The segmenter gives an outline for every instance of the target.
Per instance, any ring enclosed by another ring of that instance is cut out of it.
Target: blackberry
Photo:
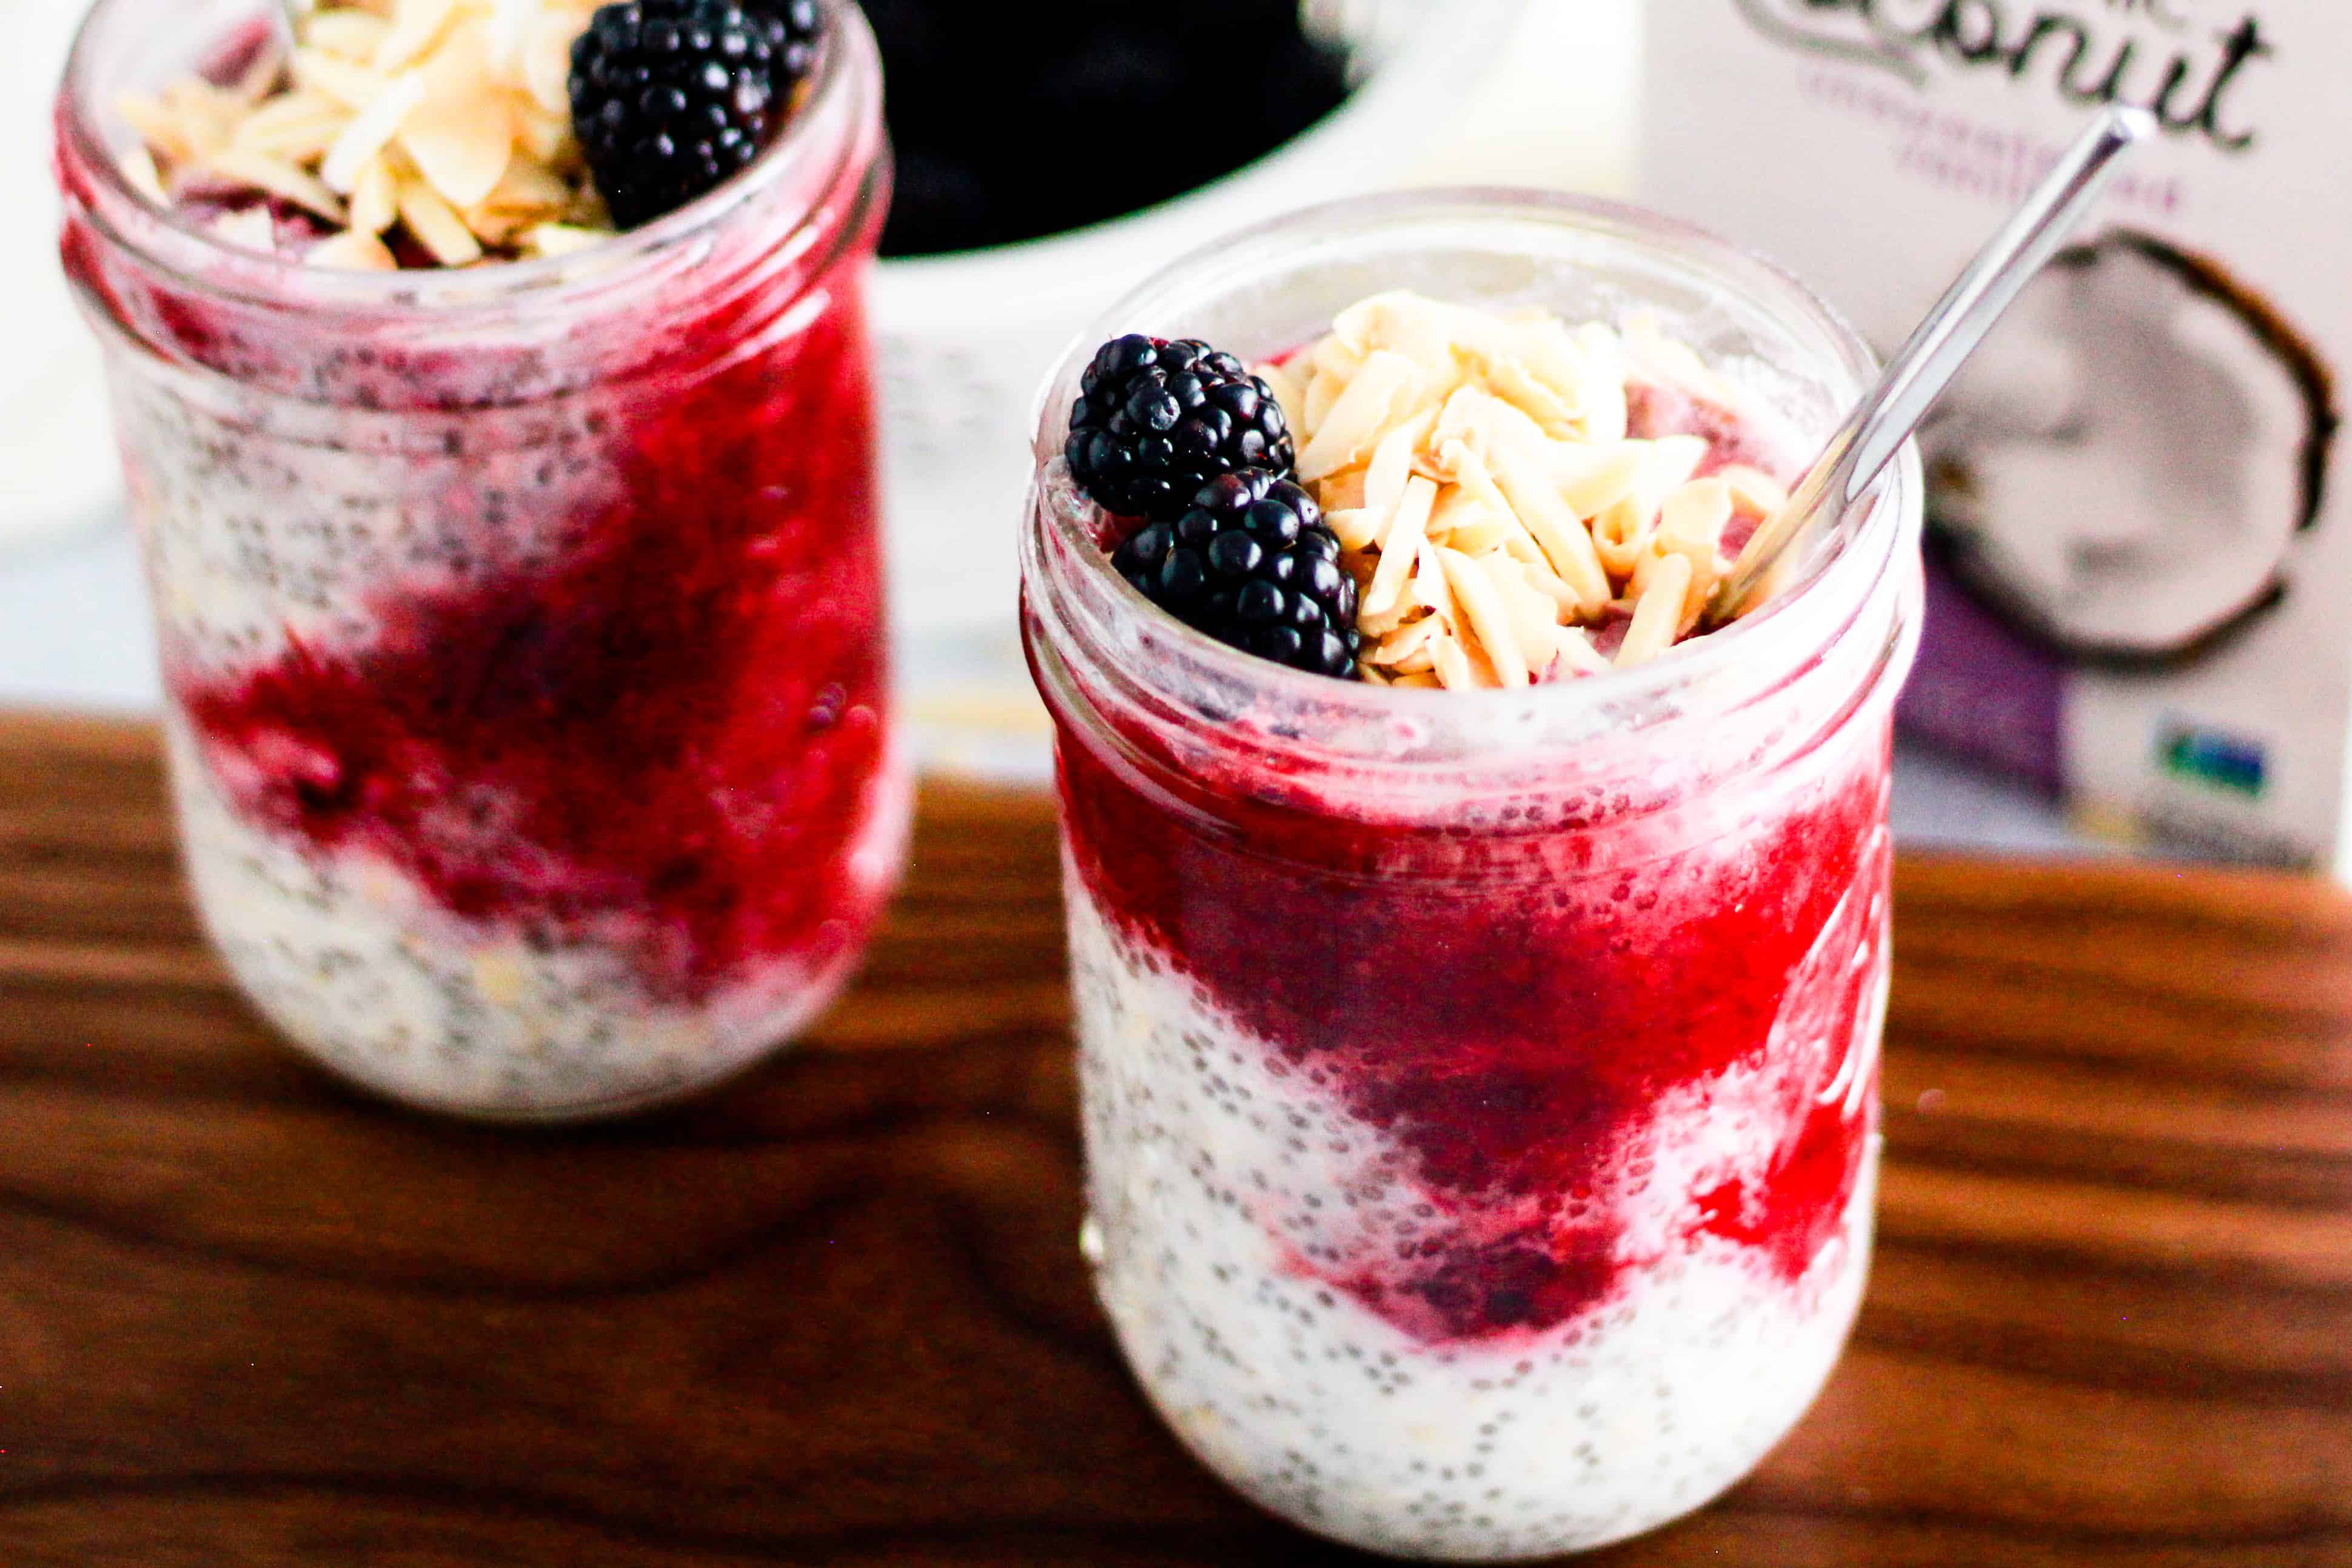
[[[1265,470],[1224,474],[1200,489],[1179,519],[1150,522],[1114,552],[1113,566],[1140,592],[1186,623],[1231,646],[1300,670],[1354,679],[1360,638],[1355,628],[1357,584],[1339,563],[1339,546],[1313,500],[1299,486]]]
[[[1103,345],[1083,375],[1082,395],[1074,405],[1065,453],[1074,478],[1089,497],[1114,513],[1172,521],[1207,481],[1247,468],[1289,473],[1296,451],[1283,412],[1265,382],[1248,374],[1239,360],[1195,340],[1166,341],[1129,334]]]
[[[788,98],[793,88],[808,74],[814,62],[822,18],[816,0],[742,0],[744,11],[764,30],[773,52],[777,69],[776,92],[779,100]]]
[[[595,182],[618,227],[634,229],[707,193],[748,164],[765,143],[782,98],[793,83],[783,66],[792,50],[793,22],[770,11],[753,12],[729,0],[624,0],[602,6],[572,47],[570,85],[574,127]]]

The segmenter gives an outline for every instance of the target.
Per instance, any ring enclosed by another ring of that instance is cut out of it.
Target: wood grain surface
[[[178,884],[152,734],[141,726],[0,717],[0,1563],[7,1568],[836,1564],[1310,1564],[1359,1560],[1258,1516],[1189,1462],[1142,1406],[1090,1301],[1074,1247],[1079,1197],[1050,809],[1039,797],[935,784],[925,793],[912,879],[859,986],[795,1054],[691,1108],[616,1128],[555,1134],[476,1130],[399,1113],[341,1089],[271,1041],[205,950]],[[1909,859],[1900,866],[1882,1251],[1857,1338],[1818,1408],[1753,1479],[1689,1522],[1587,1561],[1617,1564],[2352,1563],[2352,908],[2321,886],[2267,877]]]

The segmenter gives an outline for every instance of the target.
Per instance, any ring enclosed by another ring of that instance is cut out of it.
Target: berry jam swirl
[[[1588,870],[1595,835],[1645,830],[1600,814],[1569,827],[1535,803],[1475,826],[1467,817],[1412,827],[1358,821],[1235,781],[1135,769],[1066,735],[1060,779],[1070,855],[1088,898],[1132,948],[1160,956],[1270,1055],[1275,1072],[1313,1084],[1371,1136],[1402,1152],[1400,1201],[1423,1211],[1408,1247],[1370,1226],[1350,1245],[1293,1253],[1291,1267],[1332,1285],[1423,1345],[1523,1340],[1591,1315],[1667,1255],[1710,1237],[1736,1244],[1765,1275],[1794,1289],[1843,1226],[1870,1140],[1867,1045],[1874,1028],[1885,889],[1886,739],[1883,726],[1825,774],[1791,788],[1724,836],[1603,871]],[[1690,1191],[1662,1194],[1654,1181],[1665,1119],[1705,1119],[1724,1081],[1737,1079],[1745,1146],[1694,1169]]]

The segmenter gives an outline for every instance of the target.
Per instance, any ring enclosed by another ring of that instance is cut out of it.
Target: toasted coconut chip
[[[1480,685],[1461,646],[1452,636],[1442,636],[1433,639],[1430,650],[1435,672],[1441,683],[1448,689],[1469,689]]]
[[[189,110],[173,101],[126,97],[117,102],[117,110],[151,149],[173,163],[190,163],[226,145],[234,125],[226,117]]]
[[[1678,553],[1657,559],[1655,571],[1635,602],[1633,618],[1615,658],[1620,668],[1644,662],[1670,648],[1678,637],[1691,584],[1691,565],[1688,558]]]
[[[1425,651],[1432,637],[1443,629],[1443,624],[1434,616],[1425,616],[1394,629],[1373,643],[1367,657],[1372,662],[1391,667],[1404,665]]]
[[[1413,574],[1412,592],[1415,602],[1441,617],[1448,628],[1459,627],[1462,617],[1461,610],[1444,577],[1442,565],[1436,558],[1436,547],[1424,541],[1420,549]]]
[[[523,244],[530,254],[544,257],[554,257],[572,254],[613,237],[612,230],[588,228],[551,223],[540,225],[527,231],[522,237]]]
[[[283,61],[276,47],[263,47],[257,51],[226,90],[234,98],[247,106],[258,103],[276,85],[283,71]]]
[[[201,159],[195,166],[202,173],[277,196],[340,226],[345,221],[345,209],[336,195],[313,176],[285,161],[262,154],[226,149]]]
[[[317,162],[324,156],[352,117],[339,106],[321,103],[316,106],[297,106],[302,112],[291,112],[265,119],[258,113],[240,125],[230,144],[237,150],[262,153],[300,165]]]
[[[1610,576],[1621,582],[1630,576],[1648,545],[1654,524],[1654,514],[1644,512],[1630,493],[1611,504],[1591,521],[1591,534],[1597,552]]]
[[[380,72],[389,73],[407,66],[423,57],[438,39],[457,10],[455,0],[394,0],[392,23],[374,55],[373,63]]]
[[[351,229],[379,237],[397,220],[397,181],[387,160],[379,155],[367,161],[354,182],[350,199],[349,225]]]
[[[1366,616],[1381,616],[1396,608],[1419,552],[1438,493],[1436,485],[1418,474],[1407,482],[1404,494],[1381,542],[1381,561],[1372,584],[1360,607]]]
[[[247,249],[268,253],[275,253],[276,232],[274,220],[267,206],[255,206],[217,216],[206,226],[212,234],[226,242]]]
[[[1719,540],[1734,511],[1730,488],[1723,479],[1714,477],[1691,480],[1670,494],[1661,505],[1653,550],[1675,550],[1691,555],[1696,567],[1717,557]]]
[[[1318,504],[1328,510],[1362,507],[1366,502],[1366,470],[1357,467],[1328,477],[1313,488]]]
[[[541,16],[524,41],[518,58],[523,84],[536,104],[551,117],[568,123],[570,112],[569,76],[572,46],[582,28],[578,18],[557,12]]]
[[[1363,552],[1375,545],[1391,513],[1385,513],[1376,509],[1367,507],[1326,510],[1323,521],[1332,531],[1344,552]]]
[[[362,65],[373,60],[391,27],[383,17],[349,6],[336,6],[315,11],[303,19],[299,31],[303,45]]]
[[[290,68],[293,79],[300,89],[335,101],[354,113],[365,109],[383,93],[391,79],[386,74],[316,48],[305,47],[295,50]]]
[[[1769,518],[1788,504],[1787,489],[1769,474],[1747,465],[1727,465],[1715,475],[1728,487],[1735,509],[1743,515]]]
[[[1342,388],[1360,370],[1366,350],[1349,343],[1335,331],[1318,341],[1307,354],[1304,373],[1310,383],[1317,376],[1330,375]]]
[[[352,120],[325,155],[320,176],[331,188],[348,193],[354,191],[361,171],[376,159],[424,100],[426,86],[420,73],[404,72],[386,83],[383,90]]]
[[[1524,416],[1542,437],[1557,439],[1566,438],[1579,433],[1577,408],[1550,387],[1535,378],[1521,362],[1508,359],[1491,367],[1488,376],[1502,401]]]
[[[436,188],[420,179],[402,179],[398,184],[396,204],[402,220],[412,235],[445,267],[463,266],[481,258],[481,246],[455,209]]]
[[[1547,450],[1549,475],[1566,505],[1582,518],[1596,518],[1639,485],[1652,459],[1648,443],[1617,441],[1588,444],[1552,443]]]
[[[165,191],[152,155],[143,142],[128,147],[120,154],[119,164],[126,182],[140,194],[159,206],[168,205],[170,199]]]
[[[1434,410],[1424,409],[1393,426],[1380,439],[1368,464],[1363,482],[1363,507],[1386,515],[1401,502],[1406,484],[1412,476],[1415,456],[1440,417]]]
[[[516,144],[524,156],[543,166],[570,174],[584,173],[584,163],[574,141],[569,116],[550,114],[530,104],[517,104],[514,114]]]
[[[398,269],[397,258],[374,233],[356,226],[325,239],[310,248],[303,259],[310,266],[340,269],[384,271]]]
[[[1304,396],[1301,421],[1296,431],[1297,439],[1302,445],[1310,438],[1310,433],[1319,428],[1328,417],[1330,410],[1344,394],[1349,379],[1318,369],[1309,378]]]
[[[1532,679],[1540,680],[1556,658],[1559,626],[1556,604],[1547,595],[1532,586],[1521,565],[1507,555],[1496,552],[1476,563],[1492,582],[1508,612],[1512,629]]]
[[[1493,581],[1469,555],[1441,546],[1433,546],[1449,587],[1463,610],[1468,628],[1503,686],[1529,685],[1530,676],[1509,607]]]
[[[1556,635],[1559,661],[1557,668],[1575,675],[1590,675],[1604,673],[1612,668],[1610,660],[1600,653],[1587,630],[1577,627],[1560,629]]]
[[[1410,401],[1419,373],[1412,359],[1386,351],[1375,351],[1333,405],[1298,456],[1297,468],[1302,480],[1311,481],[1364,461],[1390,424]]]
[[[397,138],[425,180],[451,207],[461,210],[478,205],[496,186],[510,161],[515,144],[514,115],[509,100],[490,73],[482,27],[463,22],[423,68],[425,92],[422,102],[403,122]]]

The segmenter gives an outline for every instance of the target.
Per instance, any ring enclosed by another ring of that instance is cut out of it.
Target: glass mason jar
[[[342,273],[232,248],[140,197],[117,165],[130,134],[110,106],[190,70],[261,25],[250,0],[101,0],[77,44],[58,110],[66,267],[101,342],[163,656],[168,750],[187,867],[208,932],[260,1011],[309,1052],[358,1082],[419,1106],[500,1119],[587,1118],[677,1097],[744,1066],[792,1036],[843,982],[900,866],[910,792],[892,743],[863,290],[888,192],[877,52],[856,9],[836,0],[805,100],[774,146],[727,186],[655,223],[573,256],[442,271]]]
[[[1780,599],[1732,626],[1633,669],[1514,691],[1444,692],[1334,682],[1242,656],[1158,613],[1112,572],[1058,455],[1087,350],[1120,331],[1202,337],[1249,359],[1311,342],[1342,307],[1385,289],[1610,320],[1643,307],[1811,437],[1825,435],[1873,374],[1867,349],[1793,280],[1727,244],[1626,207],[1532,194],[1455,191],[1338,203],[1249,233],[1176,264],[1097,323],[1046,391],[1024,547],[1025,635],[1056,730],[1090,1211],[1086,1247],[1128,1362],[1171,1426],[1205,1463],[1255,1500],[1309,1530],[1377,1552],[1448,1559],[1514,1559],[1603,1544],[1686,1512],[1741,1478],[1799,1418],[1831,1370],[1857,1309],[1869,1252],[1877,1155],[1877,1055],[1886,991],[1890,714],[1918,628],[1920,482],[1916,456],[1820,532]]]

